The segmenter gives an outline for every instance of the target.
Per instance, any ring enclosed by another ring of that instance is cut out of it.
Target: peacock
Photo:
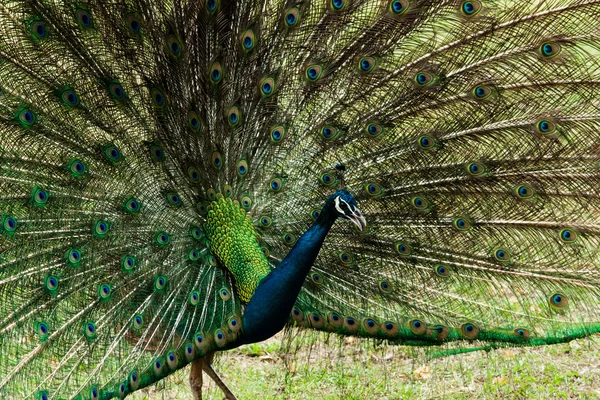
[[[288,326],[409,346],[430,347],[449,354],[509,346],[534,346],[561,343],[600,333],[600,0],[1,0],[0,5],[0,397],[7,399],[121,399],[192,363],[191,383],[198,399],[203,370],[231,397],[235,398],[210,366],[215,353],[269,338]]]

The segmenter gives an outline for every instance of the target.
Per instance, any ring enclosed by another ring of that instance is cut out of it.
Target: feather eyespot
[[[23,108],[17,112],[16,118],[19,123],[25,128],[28,128],[34,125],[37,120],[37,116],[34,112],[29,109],[25,108]]]
[[[377,137],[381,135],[383,133],[384,129],[381,124],[375,123],[371,123],[366,126],[365,130],[367,134],[371,137]]]
[[[154,288],[156,291],[160,291],[164,289],[166,285],[167,281],[167,280],[166,276],[162,275],[160,275],[156,277],[154,283]]]
[[[207,191],[207,197],[212,201],[214,201],[216,197],[217,194],[215,189],[213,188],[209,188]],[[220,153],[219,156],[220,158]]]
[[[380,197],[383,195],[384,191],[381,185],[380,185],[376,183],[367,183],[364,187],[365,192],[370,196],[373,197]]]
[[[248,28],[241,36],[241,40],[242,48],[245,52],[249,52],[255,47],[256,39],[256,35],[253,30],[249,29]]]
[[[193,361],[195,357],[196,353],[196,350],[192,343],[186,343],[184,346],[184,351],[186,360],[189,362]]]
[[[556,309],[560,309],[566,307],[568,303],[567,297],[560,293],[556,293],[551,296],[550,295],[549,302],[551,307]]]
[[[219,329],[214,334],[215,344],[219,347],[224,347],[227,342],[227,336],[223,330]]]
[[[434,272],[439,276],[443,277],[447,277],[450,275],[450,271],[448,267],[444,265],[435,265],[434,268]]]
[[[500,248],[501,249],[496,249],[493,254],[494,258],[501,263],[509,263],[511,259],[511,256],[508,250],[507,250]]]
[[[2,217],[2,224],[0,229],[0,233],[5,233],[10,235],[14,233],[16,231],[17,227],[18,224],[16,219],[10,216],[6,215]]]
[[[297,239],[295,235],[291,233],[284,233],[282,236],[283,241],[286,245],[290,246],[296,243]]]
[[[340,134],[341,133],[336,127],[329,125],[324,125],[320,130],[321,137],[327,140],[331,140],[337,138]]]
[[[210,72],[210,77],[211,81],[215,84],[217,84],[221,82],[223,77],[223,71],[220,62],[215,62],[211,65]]]
[[[174,35],[172,34],[167,37],[167,47],[171,55],[172,56],[177,58],[181,56],[183,52],[183,48],[182,44],[178,38]]]
[[[219,169],[222,167],[222,157],[220,153],[216,151],[212,153],[211,158],[211,162],[214,168]],[[214,200],[214,198],[210,199],[213,200]]]
[[[273,143],[277,143],[281,142],[285,135],[286,131],[286,129],[281,125],[274,127],[271,130],[270,134],[271,140]]]
[[[48,338],[49,334],[49,328],[47,323],[42,321],[43,322],[35,322],[34,327],[36,333],[37,333],[41,340],[44,340]]]
[[[45,22],[37,19],[32,21],[29,25],[29,29],[35,39],[40,40],[46,39],[48,37],[48,33]]]
[[[268,227],[270,227],[272,223],[272,219],[270,217],[266,216],[262,216],[259,221],[261,226],[265,228]]]
[[[409,321],[409,327],[412,332],[417,335],[422,335],[426,333],[427,331],[427,325],[423,322],[417,319]]]
[[[472,227],[472,223],[468,218],[460,217],[459,218],[455,218],[453,221],[453,225],[457,230],[462,231],[467,231],[471,229]]]
[[[517,197],[523,199],[531,199],[536,194],[535,189],[528,185],[520,185],[514,189],[514,191]]]
[[[188,259],[191,261],[197,261],[200,257],[200,252],[196,249],[190,249],[188,252]]]
[[[102,284],[98,286],[98,295],[101,301],[102,300],[108,300],[110,297],[112,290],[112,289],[111,285],[107,284]]]
[[[475,325],[472,323],[466,323],[461,326],[461,332],[464,337],[468,339],[475,339],[479,334],[479,328]]]
[[[42,207],[46,206],[47,203],[49,198],[49,194],[46,190],[36,187],[34,187],[32,197],[34,205],[38,207]]]
[[[462,14],[468,17],[471,17],[475,15],[480,12],[482,8],[482,4],[480,1],[476,0],[472,0],[468,1],[463,1],[460,8]]]
[[[75,14],[77,21],[81,28],[85,30],[92,29],[93,27],[93,21],[91,15],[87,10],[83,9],[76,9]]]
[[[207,215],[208,211],[206,204],[203,202],[198,202],[196,206],[196,208],[199,214],[204,216]]]
[[[299,24],[300,16],[300,9],[297,7],[293,7],[288,9],[287,9],[284,14],[284,19],[286,26],[291,28],[296,26]]]
[[[78,95],[71,89],[66,89],[61,92],[60,97],[64,105],[68,107],[76,107],[80,102]]]
[[[204,348],[205,348],[207,344],[207,340],[205,340],[204,335],[201,333],[199,332],[195,334],[194,339],[194,343],[196,347],[199,352],[202,352]]]
[[[132,272],[135,267],[136,261],[135,257],[129,256],[124,256],[122,259],[122,269],[126,272]]]
[[[350,0],[330,0],[329,5],[330,3],[330,8],[334,11],[340,11],[344,9],[349,1]]]
[[[487,85],[481,84],[473,88],[471,92],[474,97],[478,100],[482,100],[487,98],[490,97],[493,92],[492,88]]]
[[[312,273],[310,277],[312,282],[318,285],[322,284],[323,282],[323,277],[318,273]]]
[[[87,166],[82,162],[76,159],[72,159],[74,160],[71,160],[67,167],[67,168],[70,172],[75,178],[79,178],[83,176],[87,171]]]
[[[434,76],[432,73],[425,71],[421,71],[416,74],[414,78],[414,82],[419,86],[421,87],[425,87],[431,85],[435,80],[434,81]]]
[[[323,74],[324,70],[323,67],[317,64],[311,64],[306,67],[305,72],[305,76],[307,80],[311,82],[315,82],[321,78]]]
[[[202,239],[202,231],[197,227],[192,227],[190,230],[190,234],[193,239],[198,241]]]
[[[359,70],[359,71],[365,73],[370,72],[374,70],[376,65],[376,59],[373,57],[364,57],[359,60],[358,66]]]
[[[420,148],[425,149],[435,149],[439,147],[440,145],[439,141],[435,137],[428,135],[422,135],[417,139],[417,143]]]
[[[352,333],[358,331],[360,327],[360,325],[356,319],[352,317],[346,317],[344,320],[343,325],[346,330]]]
[[[136,371],[134,370],[129,374],[128,381],[130,387],[132,391],[135,391],[139,385],[139,377]]]
[[[192,110],[188,112],[188,118],[187,116],[188,126],[194,131],[198,131],[198,130],[200,126],[200,118],[197,112]]]
[[[394,243],[394,247],[396,251],[399,255],[404,257],[409,256],[412,254],[412,250],[413,250],[411,246],[405,243],[401,242]]]
[[[422,197],[418,196],[411,198],[411,203],[414,208],[420,211],[425,211],[429,209],[431,205],[428,200]]]
[[[399,328],[397,324],[391,321],[386,321],[381,324],[381,330],[389,337],[395,336],[398,332]]]
[[[195,183],[199,182],[200,176],[199,169],[193,166],[189,166],[187,170],[188,176],[191,181]]]
[[[119,83],[115,82],[111,82],[108,87],[109,93],[114,100],[120,101],[124,100],[126,97],[126,93],[122,86]]]
[[[127,395],[128,394],[127,387],[128,382],[126,381],[124,381],[119,385],[118,396],[120,399],[124,399]]]
[[[170,235],[165,232],[161,231],[156,234],[154,239],[156,244],[160,246],[165,246],[169,244],[171,239]]]
[[[408,10],[411,3],[407,0],[391,0],[389,8],[392,13],[397,16],[405,14]]]
[[[283,186],[283,180],[280,178],[273,178],[269,183],[269,189],[273,192],[279,192],[282,190]]]
[[[89,321],[84,324],[84,335],[89,339],[93,339],[97,336],[97,332],[95,323],[91,321]]]
[[[178,364],[178,357],[177,355],[173,350],[169,351],[166,357],[168,367],[172,370],[174,370],[177,368]]]
[[[344,251],[339,251],[338,253],[338,257],[342,264],[346,265],[350,265],[354,263],[354,257],[351,253]]]
[[[216,13],[214,12],[218,10],[219,3],[219,0],[205,0],[205,3],[207,11],[211,14]]]
[[[138,35],[141,31],[142,25],[139,19],[134,15],[128,15],[126,19],[128,28],[133,35]]]
[[[293,320],[297,322],[302,322],[303,320],[303,312],[297,307],[293,307],[291,314]]]
[[[219,292],[219,294],[223,301],[227,301],[231,298],[231,294],[229,290],[226,288],[221,288]]]
[[[224,197],[230,198],[232,196],[233,192],[233,190],[232,186],[227,184],[228,185],[224,185],[222,192],[223,192]]]
[[[67,250],[65,257],[66,259],[67,265],[72,266],[77,266],[80,264],[81,260],[81,251],[76,248],[72,248]]]
[[[378,285],[380,290],[385,293],[390,293],[392,289],[390,283],[386,281],[380,281]]]
[[[571,229],[562,229],[559,233],[560,240],[563,242],[568,243],[572,243],[576,241],[578,236],[577,232]]]
[[[247,211],[251,209],[252,205],[252,200],[250,196],[246,195],[247,196],[243,196],[240,200],[240,204],[243,209]]]
[[[103,148],[103,153],[104,155],[111,164],[116,164],[122,161],[123,159],[123,155],[115,145],[109,144]]]
[[[259,84],[260,92],[263,97],[267,97],[271,96],[274,93],[276,85],[274,78],[269,77],[261,80]]]
[[[518,328],[514,330],[514,332],[515,336],[526,339],[529,338],[530,334],[530,332],[526,329],[522,328]]]
[[[321,173],[319,180],[321,183],[327,186],[331,186],[336,185],[340,182],[339,181],[336,175],[331,172],[326,172],[322,174]]]
[[[124,202],[123,205],[123,209],[131,214],[135,214],[134,215],[139,213],[141,209],[141,205],[138,200],[132,197],[128,197]]]
[[[553,122],[547,119],[541,119],[535,124],[535,128],[538,133],[545,134],[549,134],[553,133],[556,129],[556,124]]]
[[[110,229],[110,225],[107,221],[99,220],[94,223],[93,230],[93,232],[95,236],[101,238],[106,237]]]
[[[476,177],[480,177],[486,175],[488,171],[488,169],[486,165],[482,163],[476,162],[472,163],[471,163],[466,166],[467,171],[471,176]]]
[[[181,198],[177,193],[173,192],[167,192],[165,195],[166,199],[168,203],[171,207],[180,207],[184,204]]]
[[[549,59],[553,58],[557,56],[561,53],[562,49],[562,47],[559,43],[553,42],[545,42],[540,45],[539,49],[539,53],[543,59]]]
[[[378,332],[380,327],[379,328],[379,323],[378,323],[373,319],[369,318],[364,320],[363,321],[363,328],[369,333],[373,334]]]
[[[153,105],[157,108],[163,108],[167,105],[167,100],[166,95],[159,89],[155,88],[151,90],[151,97],[153,101]]]
[[[162,375],[163,371],[164,363],[162,359],[162,357],[160,357],[156,359],[153,364],[153,370],[155,375],[158,376]]]
[[[428,334],[431,334],[437,340],[444,340],[448,337],[450,332],[448,327],[440,325],[437,325],[428,330]]]
[[[232,106],[227,110],[226,115],[227,121],[230,127],[234,128],[238,126],[240,123],[241,119],[241,115],[240,111],[237,106]]]

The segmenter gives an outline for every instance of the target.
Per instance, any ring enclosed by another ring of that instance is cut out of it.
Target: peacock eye
[[[127,24],[129,28],[130,32],[136,35],[141,32],[141,28],[142,26],[140,21],[137,17],[133,15],[129,15],[127,18]]]
[[[483,85],[479,85],[472,89],[472,93],[475,98],[479,100],[485,99],[489,97],[492,93],[492,89],[490,86],[481,84]]]
[[[411,3],[407,0],[392,0],[389,7],[390,11],[395,15],[399,16],[404,14],[408,11],[410,4]]]
[[[518,198],[527,199],[531,199],[535,194],[535,190],[531,187],[527,185],[520,185],[522,186],[518,186],[515,190],[515,192]]]
[[[250,30],[247,30],[242,34],[241,39],[242,47],[245,52],[249,52],[254,48],[256,40],[256,36],[254,32],[255,31],[248,29]]]
[[[573,230],[569,229],[562,229],[559,234],[560,240],[566,243],[570,243],[574,242],[577,238],[577,234],[578,233]]]
[[[553,58],[560,54],[562,50],[562,48],[560,44],[555,42],[546,42],[539,46],[539,52],[542,57],[542,58],[547,59]]]
[[[172,34],[168,36],[167,41],[167,47],[170,53],[173,57],[180,57],[182,53],[183,48],[181,43],[178,38],[174,35],[172,35]]]
[[[231,127],[235,127],[239,125],[241,119],[241,115],[240,111],[237,106],[232,106],[227,110],[226,114],[228,123]]]
[[[280,126],[273,127],[270,134],[272,142],[275,143],[279,143],[284,138],[286,130],[283,125],[278,125]]]
[[[35,20],[30,23],[29,28],[31,32],[36,39],[43,39],[47,38],[48,34],[45,22],[39,20]]]
[[[467,170],[468,173],[472,176],[476,177],[480,177],[484,175],[488,172],[488,170],[487,166],[481,163],[475,162],[476,163],[471,163],[466,166]]]
[[[275,81],[274,79],[269,77],[262,80],[261,81],[259,85],[260,89],[260,91],[263,97],[268,97],[272,95],[275,89]]]
[[[81,9],[77,9],[75,13],[77,20],[77,21],[82,28],[86,30],[92,28],[92,19],[91,15],[87,10]]]
[[[63,104],[69,107],[74,107],[78,105],[79,103],[79,98],[76,93],[72,90],[71,89],[67,89],[61,93],[61,98],[63,102]]]
[[[164,107],[166,104],[166,98],[165,94],[159,89],[155,88],[151,90],[151,97],[153,101],[155,107],[160,108]]]
[[[331,8],[335,11],[339,11],[343,9],[346,5],[348,1],[349,0],[330,0],[330,4]]]
[[[434,82],[434,77],[431,73],[426,71],[422,71],[422,72],[417,73],[414,78],[415,83],[420,87],[424,87],[428,86]]]
[[[318,79],[322,77],[323,71],[323,67],[319,65],[315,64],[311,64],[313,65],[309,65],[306,69],[305,76],[308,81],[313,82],[317,81]]]
[[[292,28],[290,27],[294,27],[299,23],[300,15],[300,11],[298,7],[292,7],[285,11],[284,18],[286,26]]]
[[[482,8],[482,3],[478,0],[472,0],[468,1],[463,1],[460,8],[463,15],[469,17],[473,16],[480,12]]]
[[[548,134],[553,133],[556,129],[556,124],[553,122],[547,119],[541,119],[536,123],[535,127],[538,133],[544,134]]]
[[[223,75],[223,71],[220,63],[219,62],[215,62],[211,65],[210,72],[210,78],[212,82],[216,84],[220,82],[221,82]]]
[[[445,277],[449,276],[450,272],[450,270],[444,265],[437,265],[435,266],[434,267],[434,271],[438,276]]]
[[[369,72],[373,71],[376,65],[376,61],[374,57],[363,57],[363,58],[359,60],[359,70],[362,72]]]

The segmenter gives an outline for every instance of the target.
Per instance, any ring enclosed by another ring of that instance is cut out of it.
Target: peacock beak
[[[354,209],[352,215],[347,215],[347,218],[355,224],[360,231],[364,231],[366,229],[367,225],[365,217],[362,214],[359,209]]]

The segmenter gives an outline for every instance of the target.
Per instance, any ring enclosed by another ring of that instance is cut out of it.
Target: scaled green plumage
[[[369,226],[362,233],[346,220],[334,223],[290,313],[289,325],[386,340],[392,344],[439,346],[442,354],[503,346],[554,344],[600,331],[600,152],[599,0],[362,0],[84,0],[2,0],[0,8],[0,398],[120,398],[194,361],[235,344],[243,333],[244,310],[261,279],[275,269],[318,218],[328,197],[342,186],[353,194]]]

